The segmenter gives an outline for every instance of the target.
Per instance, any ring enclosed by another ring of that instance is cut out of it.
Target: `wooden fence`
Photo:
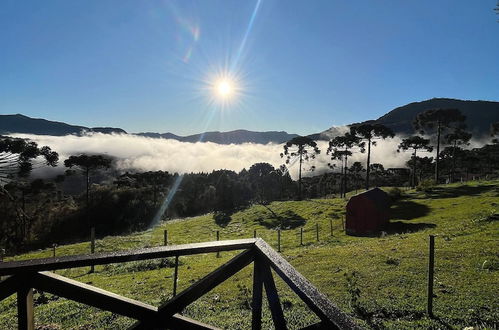
[[[264,286],[275,329],[286,329],[286,323],[271,269],[282,279],[319,318],[320,322],[307,327],[304,329],[359,329],[354,321],[321,293],[304,277],[295,270],[284,258],[261,239],[242,239],[238,240],[219,241],[142,249],[128,251],[112,252],[0,263],[0,275],[9,275],[0,284],[0,301],[17,292],[18,324],[19,329],[34,329],[34,321],[33,288],[137,320],[131,329],[216,329],[214,327],[180,315],[183,309],[248,265],[253,264],[252,329],[261,329],[262,299]],[[53,270],[118,263],[158,258],[175,257],[205,253],[215,253],[231,250],[243,250],[240,254],[175,296],[158,308],[141,302],[137,301],[49,272]]]

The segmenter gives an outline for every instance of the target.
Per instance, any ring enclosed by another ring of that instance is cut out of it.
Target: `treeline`
[[[256,203],[264,205],[276,200],[345,196],[348,191],[367,189],[374,186],[430,186],[437,183],[461,181],[477,178],[497,178],[499,170],[499,123],[491,124],[491,143],[479,148],[467,148],[472,136],[464,124],[465,117],[456,109],[434,109],[423,112],[415,118],[414,125],[419,135],[403,137],[396,151],[412,153],[405,167],[386,169],[382,163],[371,163],[373,147],[381,140],[393,138],[395,134],[389,128],[370,122],[352,125],[350,131],[329,141],[327,151],[329,172],[314,176],[302,176],[302,172],[315,170],[315,158],[321,152],[316,142],[307,137],[297,137],[285,143],[281,154],[284,164],[277,168],[267,163],[258,163],[237,173],[229,170],[218,170],[207,173],[178,174],[160,171],[140,173],[119,173],[114,167],[114,159],[104,155],[73,155],[64,161],[65,173],[49,180],[30,179],[30,170],[42,166],[57,166],[59,159],[58,154],[47,146],[38,146],[35,142],[0,136],[0,246],[11,251],[88,238],[90,228],[95,227],[98,235],[111,235],[146,229],[162,219],[192,216],[214,211],[216,221],[223,225],[224,215]],[[366,162],[348,162],[354,153],[365,153]],[[287,171],[293,165],[298,169],[298,179],[294,182]]]

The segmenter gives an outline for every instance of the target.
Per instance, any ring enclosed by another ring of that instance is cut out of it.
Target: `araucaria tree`
[[[88,213],[89,202],[89,198],[90,176],[91,172],[100,169],[107,169],[111,167],[112,159],[108,157],[101,155],[90,155],[82,154],[77,156],[71,156],[64,161],[64,165],[69,168],[77,167],[81,171],[82,171],[86,178],[86,199],[87,215]]]
[[[365,142],[364,145],[367,145],[367,153],[366,174],[365,187],[367,191],[370,187],[370,169],[371,149],[371,145],[376,146],[377,139],[385,139],[389,137],[392,138],[395,136],[394,132],[389,128],[383,125],[379,124],[365,124],[354,125],[350,129],[350,133],[355,136],[361,139],[362,142]],[[365,153],[365,146],[360,150]]]
[[[412,150],[412,161],[413,169],[412,167],[411,186],[415,188],[416,182],[416,174],[417,152],[419,150],[424,150],[430,152],[434,149],[430,144],[430,140],[423,138],[419,136],[412,136],[402,140],[398,147],[397,152],[403,151]]]
[[[444,131],[451,129],[465,129],[465,120],[466,118],[459,109],[432,109],[419,113],[416,117],[413,124],[414,128],[422,134],[436,134],[436,146],[435,169],[435,180],[437,184],[439,180],[439,159],[441,135]]]
[[[365,146],[365,143],[358,137],[352,134],[347,132],[342,136],[338,136],[334,138],[329,142],[329,146],[327,150],[327,154],[330,155],[332,160],[340,160],[341,164],[342,176],[343,176],[342,185],[340,192],[340,197],[345,197],[347,190],[347,183],[348,161],[348,156],[352,155],[351,149],[358,145],[362,150]]]
[[[294,138],[287,142],[284,146],[284,152],[279,155],[282,157],[286,157],[286,164],[291,164],[298,160],[299,163],[299,199],[302,199],[302,166],[303,162],[308,161],[315,158],[316,155],[321,153],[315,141],[308,137],[299,136]],[[314,170],[315,168],[313,165],[310,170]]]
[[[460,145],[467,145],[472,136],[472,134],[464,130],[460,129],[456,129],[455,131],[448,134],[444,137],[446,143],[450,145],[452,163],[450,171],[450,181],[454,181],[454,176],[456,165],[456,152],[461,151]]]
[[[38,147],[37,143],[24,139],[6,137],[8,138],[0,138],[0,183],[5,183],[16,176],[21,177],[27,177],[34,167],[45,165],[55,167],[57,164],[59,158],[57,152],[52,151],[49,146]],[[42,158],[43,160],[36,161],[38,157]]]

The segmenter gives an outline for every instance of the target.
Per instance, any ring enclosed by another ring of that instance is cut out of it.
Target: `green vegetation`
[[[268,205],[256,205],[224,217],[223,224],[217,224],[212,214],[161,223],[153,229],[125,236],[107,237],[97,241],[97,251],[109,251],[161,245],[163,241],[163,230],[168,229],[170,243],[177,244],[214,240],[218,229],[222,239],[230,239],[252,237],[254,231],[276,249],[277,233],[272,228],[282,228],[282,253],[287,260],[342,309],[355,316],[362,325],[377,328],[461,328],[467,326],[495,328],[499,320],[497,288],[499,284],[497,273],[499,269],[498,242],[499,181],[484,181],[433,187],[429,190],[391,191],[392,195],[399,197],[393,207],[391,225],[380,237],[349,237],[341,231],[345,199],[318,199],[298,201],[274,202]],[[171,260],[138,262],[117,265],[97,266],[94,274],[88,274],[88,268],[58,271],[62,275],[138,300],[157,305],[171,297],[173,272]],[[185,315],[216,326],[233,329],[250,327],[250,311],[252,267],[248,267],[185,309]],[[134,321],[47,294],[36,293],[35,319],[38,325],[52,325],[52,328],[120,329]],[[184,289],[238,252],[223,252],[220,259],[213,254],[182,257],[179,269],[179,290]],[[316,318],[282,281],[276,280],[289,328],[298,328],[314,322]],[[436,234],[436,251],[434,319],[426,318],[426,275],[428,234]],[[16,303],[14,295],[0,303],[0,329],[16,328]],[[57,247],[57,255],[81,254],[89,252],[89,242]],[[12,257],[17,260],[52,256],[52,251],[48,249]],[[264,305],[264,328],[272,328],[270,314]],[[299,245],[299,226],[304,223],[304,246]],[[320,229],[320,241],[316,242],[315,231],[317,223]],[[330,219],[333,219],[333,237],[330,236]]]

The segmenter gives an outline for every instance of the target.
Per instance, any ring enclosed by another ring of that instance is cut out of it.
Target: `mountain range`
[[[417,133],[414,129],[412,124],[417,114],[426,110],[442,108],[444,109],[453,108],[459,109],[466,117],[466,121],[467,129],[472,132],[475,137],[489,136],[490,124],[499,121],[499,102],[491,101],[475,101],[444,98],[434,98],[423,101],[410,103],[392,110],[377,119],[363,122],[376,123],[382,124],[390,128],[397,134],[409,135]],[[327,140],[334,136],[342,133],[341,127],[333,127],[320,133],[309,135],[315,139]]]
[[[434,98],[432,99],[408,104],[394,109],[377,119],[366,121],[372,123],[379,123],[391,128],[395,133],[407,135],[415,133],[413,128],[412,123],[417,114],[428,109],[443,108],[458,108],[466,117],[467,128],[476,136],[487,136],[492,122],[499,122],[499,102],[489,101],[473,101],[443,98]],[[128,134],[124,129],[111,127],[88,127],[72,125],[66,123],[35,118],[31,118],[20,114],[13,115],[0,115],[0,134],[7,135],[15,133],[45,135],[62,136],[71,134],[80,135],[86,132],[98,132],[106,134]],[[280,131],[256,132],[241,129],[227,132],[207,132],[186,136],[179,136],[172,133],[156,133],[152,132],[138,133],[136,135],[153,138],[173,139],[184,142],[212,142],[220,144],[230,144],[253,143],[261,144],[274,143],[283,143],[298,135]],[[322,132],[308,135],[317,140],[327,140],[334,136],[341,134],[345,131],[345,126],[341,127],[332,127]]]

